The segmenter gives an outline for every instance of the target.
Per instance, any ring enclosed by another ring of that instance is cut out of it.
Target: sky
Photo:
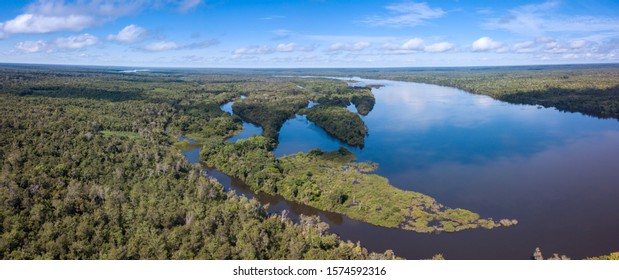
[[[30,0],[30,1],[0,1],[0,63],[18,63],[121,66],[140,67],[241,67],[245,68],[382,67],[473,66],[602,63],[619,63],[619,0],[573,1],[558,0],[538,1],[364,1],[302,0],[296,1],[170,0]]]

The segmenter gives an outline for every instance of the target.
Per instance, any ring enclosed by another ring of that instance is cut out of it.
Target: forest
[[[342,240],[328,232],[328,226],[315,217],[302,217],[298,224],[278,214],[267,214],[266,209],[256,201],[225,191],[218,182],[206,176],[200,167],[188,164],[174,145],[174,133],[202,135],[202,139],[220,140],[237,130],[239,121],[213,106],[240,94],[233,86],[240,82],[234,77],[210,76],[188,81],[180,79],[177,73],[161,73],[146,75],[126,75],[113,71],[50,67],[36,68],[8,66],[0,68],[0,84],[0,163],[0,258],[5,259],[393,259],[393,252],[371,253],[357,243]]]
[[[304,108],[299,113],[307,116],[307,118],[318,126],[322,128],[329,134],[347,144],[350,146],[363,148],[365,138],[369,133],[368,128],[358,114],[351,112],[345,108],[334,106],[327,106],[322,104],[309,108]]]
[[[464,209],[446,207],[427,195],[395,188],[384,178],[372,173],[377,166],[370,162],[357,162],[351,152],[344,148],[334,151],[318,150],[277,158],[270,152],[276,146],[279,130],[285,121],[302,113],[337,139],[352,146],[363,147],[363,139],[369,132],[361,117],[371,112],[375,102],[370,87],[352,87],[344,80],[287,77],[282,75],[310,74],[314,70],[273,72],[245,70],[194,70],[160,69],[148,72],[130,73],[105,67],[0,65],[0,259],[398,259],[391,249],[381,253],[370,252],[357,242],[345,241],[330,232],[327,224],[312,216],[304,216],[296,223],[282,214],[268,212],[267,206],[224,189],[216,180],[207,176],[200,165],[190,165],[179,151],[190,146],[203,145],[201,157],[206,163],[247,183],[254,191],[281,195],[285,198],[377,225],[427,233],[450,232],[471,229],[514,225],[518,221],[510,219],[494,220]],[[431,83],[455,87],[514,103],[538,104],[600,117],[618,118],[618,99],[619,71],[617,67],[584,67],[475,69],[375,70],[325,70],[317,73],[323,76],[353,76]],[[241,131],[243,120],[263,127],[263,134],[232,143],[225,140]],[[233,115],[222,111],[219,106],[234,100]],[[596,259],[617,259],[616,252]],[[358,114],[345,109],[350,103],[356,106]],[[181,136],[195,139],[196,143],[179,140]],[[307,109],[309,101],[320,104]]]

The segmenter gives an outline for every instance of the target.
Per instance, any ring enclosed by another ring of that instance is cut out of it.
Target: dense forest
[[[368,128],[358,114],[352,112],[344,108],[335,106],[318,105],[311,108],[306,108],[301,110],[300,113],[306,115],[308,119],[313,122],[318,126],[324,129],[327,133],[349,145],[363,148],[365,142],[364,139],[369,133]]]
[[[283,216],[267,214],[265,208],[256,201],[225,192],[219,183],[205,176],[199,166],[189,165],[173,145],[175,133],[194,133],[212,141],[233,134],[240,122],[215,106],[238,95],[239,91],[232,86],[238,82],[234,77],[205,77],[188,81],[173,73],[142,75],[127,75],[102,69],[90,70],[67,68],[36,68],[4,67],[0,76],[0,163],[0,258],[5,259],[373,259],[395,258],[391,251],[380,254],[370,253],[358,244],[343,241],[328,232],[328,226],[314,217],[302,217],[298,225]]]
[[[367,130],[361,118],[372,110],[375,101],[369,87],[351,87],[343,80],[312,78],[275,77],[270,71],[216,71],[161,70],[138,73],[124,73],[118,69],[98,68],[0,65],[0,194],[0,259],[396,259],[392,250],[381,253],[370,253],[358,243],[342,240],[316,217],[302,217],[296,224],[284,215],[272,214],[255,200],[224,191],[219,183],[206,175],[200,166],[188,164],[179,149],[203,144],[202,160],[248,183],[254,191],[281,195],[285,198],[383,226],[423,232],[449,232],[477,228],[491,228],[516,224],[515,220],[505,219],[496,221],[464,209],[445,207],[429,196],[393,188],[386,179],[371,173],[377,166],[368,162],[356,162],[353,155],[344,148],[332,152],[318,150],[277,158],[270,152],[277,144],[278,132],[284,121],[302,113],[342,142],[362,147]],[[456,87],[515,103],[539,104],[601,117],[618,118],[618,67],[565,68],[551,69],[541,67],[536,73],[521,68],[405,71],[400,69],[385,71],[342,71],[337,74],[432,83]],[[263,134],[233,143],[224,141],[242,130],[242,120],[263,127]],[[222,111],[219,106],[234,100],[233,115]],[[616,259],[618,254],[613,253],[593,259]],[[196,139],[197,144],[178,140],[180,136]],[[355,103],[358,115],[344,108]],[[309,100],[320,104],[307,109]],[[335,74],[326,70],[322,76]]]

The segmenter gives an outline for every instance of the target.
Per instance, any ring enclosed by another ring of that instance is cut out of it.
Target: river
[[[379,227],[284,200],[280,197],[261,194],[256,196],[261,202],[270,204],[270,211],[290,210],[294,219],[300,214],[317,214],[343,239],[360,242],[372,251],[394,250],[397,255],[411,259],[423,259],[441,252],[447,259],[528,259],[536,247],[540,247],[546,256],[556,252],[576,259],[604,254],[619,250],[619,222],[616,215],[616,203],[619,199],[619,121],[594,118],[577,113],[568,113],[538,106],[516,105],[498,101],[486,96],[476,95],[453,88],[413,83],[369,80],[353,78],[361,84],[381,84],[385,87],[371,89],[376,98],[376,107],[366,116],[362,116],[370,131],[363,149],[348,147],[361,161],[370,160],[379,164],[378,174],[387,178],[396,187],[420,192],[432,196],[444,205],[472,210],[484,217],[519,219],[518,226],[489,230],[479,229],[447,234],[425,234]],[[279,156],[317,148],[333,150],[346,145],[335,139],[301,115],[286,122],[280,131],[279,145],[273,152]],[[228,188],[249,196],[254,196],[246,185],[215,170],[207,171]],[[261,132],[260,128],[244,123],[244,137]],[[191,162],[198,163],[197,150],[183,152]]]

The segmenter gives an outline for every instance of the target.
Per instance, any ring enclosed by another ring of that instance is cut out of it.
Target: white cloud
[[[297,43],[292,42],[288,43],[284,43],[280,44],[274,47],[268,46],[255,46],[240,48],[235,49],[232,53],[234,58],[239,58],[248,56],[263,55],[270,54],[278,52],[283,53],[288,53],[300,51],[307,52],[313,51],[314,49],[313,47],[303,46]]]
[[[180,49],[182,46],[172,41],[159,41],[161,42],[157,42],[149,44],[143,47],[144,50],[152,52],[166,51]]]
[[[514,44],[513,48],[516,49],[530,48],[536,45],[534,41],[524,41],[522,42],[521,42]]]
[[[180,12],[188,12],[204,2],[201,0],[78,0],[74,1],[56,0],[38,0],[25,8],[23,13],[12,19],[0,23],[0,39],[5,38],[13,34],[38,34],[62,31],[81,31],[90,27],[108,22],[124,16],[133,15],[149,7],[166,7],[176,9]]]
[[[291,52],[295,50],[298,46],[298,44],[294,43],[290,43],[286,44],[281,44],[277,45],[276,50],[279,52]]]
[[[8,37],[7,31],[6,33],[4,30],[4,23],[0,23],[0,39],[4,39],[4,38]]]
[[[332,44],[328,49],[329,52],[351,51],[361,51],[371,46],[370,42],[363,41],[362,42],[358,42],[354,44],[342,43],[340,42]]]
[[[179,7],[178,8],[180,12],[185,13],[190,11],[194,9],[198,6],[203,3],[203,0],[184,0],[179,3]]]
[[[47,42],[46,42],[42,40],[37,40],[39,41],[29,41],[19,42],[14,46],[19,50],[23,52],[30,53],[32,53],[41,52],[47,49]]]
[[[472,50],[476,52],[495,50],[503,46],[503,43],[496,41],[495,41],[488,37],[481,37],[472,43]]]
[[[385,7],[390,13],[390,15],[374,16],[367,17],[363,22],[373,26],[382,26],[399,28],[400,27],[412,27],[426,24],[429,19],[439,18],[445,15],[447,13],[440,8],[431,8],[425,3],[403,2],[405,3],[393,4]]]
[[[574,40],[570,42],[570,48],[573,49],[580,49],[588,45],[588,41],[586,40]]]
[[[439,42],[441,43],[437,43],[426,46],[424,49],[427,52],[436,53],[440,53],[449,51],[455,49],[456,46],[454,44],[447,42]]]
[[[17,16],[0,24],[1,27],[5,37],[11,34],[18,34],[22,33],[31,34],[35,34],[48,33],[60,31],[79,31],[97,24],[99,24],[136,12],[146,1],[113,0],[102,0],[82,1],[66,2],[63,0],[40,0],[27,6],[24,13]]]
[[[389,51],[393,51],[395,53],[409,53],[417,51],[423,51],[425,47],[425,43],[423,39],[419,38],[413,38],[409,40],[402,44],[391,43],[385,43],[382,48]]]
[[[48,52],[52,52],[63,49],[67,49],[71,50],[82,49],[86,47],[96,45],[99,40],[96,36],[87,33],[79,35],[66,37],[61,37],[48,41],[41,40],[35,41],[26,41],[20,42],[15,45],[15,48],[22,52],[31,53],[41,52],[45,51]]]
[[[440,53],[450,51],[455,49],[456,45],[452,43],[446,42],[441,42],[427,45],[423,39],[419,38],[412,38],[402,44],[387,43],[383,45],[383,49],[389,51],[393,54],[408,54],[417,52]]]
[[[551,0],[540,4],[534,4],[521,6],[508,11],[508,13],[502,17],[491,19],[484,23],[484,26],[491,29],[503,29],[515,33],[533,36],[540,36],[549,32],[590,32],[613,31],[619,31],[619,17],[613,17],[590,16],[576,15],[563,15],[555,12],[556,8],[560,6],[560,1]]]
[[[276,51],[272,48],[267,46],[252,46],[254,47],[238,48],[233,51],[233,58],[240,58],[246,56],[247,56],[270,54]]]
[[[533,51],[533,47],[537,44],[533,41],[524,41],[515,44],[512,46],[512,50],[516,52],[531,52]]]
[[[3,27],[3,31],[10,34],[23,33],[31,34],[40,33],[47,33],[57,31],[80,31],[94,23],[94,19],[92,17],[84,15],[52,16],[32,14],[22,14],[11,20],[4,22]]]
[[[75,36],[65,37],[58,38],[53,41],[55,46],[58,48],[79,49],[97,44],[98,38],[90,34],[84,34]]]
[[[138,42],[144,40],[147,36],[147,30],[137,25],[132,24],[125,27],[120,31],[116,34],[112,34],[108,35],[107,39],[111,41],[117,41],[123,43],[133,43]]]
[[[404,43],[401,47],[401,49],[406,50],[423,50],[424,48],[424,40],[423,40],[419,38],[413,38]]]

